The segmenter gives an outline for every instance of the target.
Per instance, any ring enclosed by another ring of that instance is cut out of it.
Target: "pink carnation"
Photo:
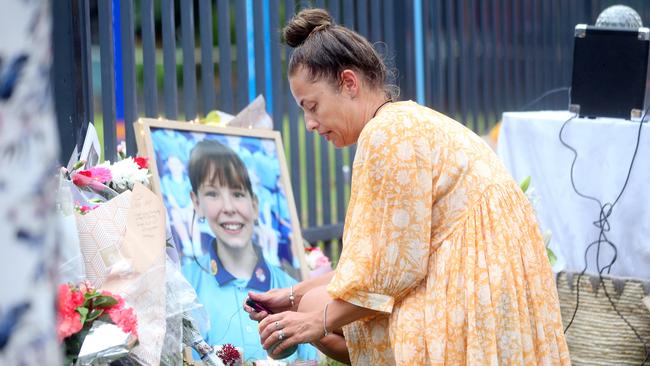
[[[107,309],[106,312],[109,316],[111,320],[125,332],[130,333],[137,337],[137,318],[133,309],[131,308],[124,308],[117,305]]]
[[[112,175],[110,169],[103,167],[93,167],[87,170],[91,173],[91,177],[102,183],[104,183],[108,182],[112,179]]]
[[[83,325],[81,322],[80,314],[76,310],[77,308],[83,305],[85,300],[83,294],[79,291],[71,287],[67,284],[63,284],[59,286],[58,297],[57,336],[61,340],[80,331]]]
[[[69,314],[59,314],[57,321],[57,335],[59,342],[66,338],[80,331],[83,326],[81,322],[80,314],[75,311]]]
[[[62,284],[59,286],[58,297],[58,310],[59,314],[69,315],[73,312],[76,312],[76,308],[83,305],[85,300],[83,294],[75,289],[70,287],[68,284]]]
[[[116,299],[118,303],[105,310],[106,314],[108,314],[111,320],[125,332],[130,333],[137,337],[137,318],[133,309],[131,308],[125,308],[125,299],[119,295],[111,293],[107,291],[102,291],[102,295],[106,296],[110,296]]]

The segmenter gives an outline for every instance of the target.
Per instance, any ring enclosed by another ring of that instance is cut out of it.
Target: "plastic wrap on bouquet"
[[[80,249],[75,216],[73,195],[72,192],[78,190],[70,181],[60,176],[57,191],[57,219],[61,234],[60,243],[60,251],[59,266],[57,275],[59,283],[64,283],[68,282],[77,283],[86,279],[83,258]]]
[[[78,359],[75,365],[80,366],[107,364],[111,362],[126,357],[137,342],[137,338],[131,334],[124,331],[114,324],[101,321],[95,321],[85,337],[79,353]]]
[[[132,191],[126,191],[83,215],[76,215],[81,251],[83,255],[87,279],[98,288],[121,294],[135,310],[139,324],[138,331],[140,344],[134,348],[129,356],[134,358],[140,363],[146,365],[159,365],[161,352],[166,329],[165,316],[165,240],[164,207],[159,197],[140,184],[136,184]]]
[[[167,257],[166,266],[166,332],[161,357],[161,365],[178,365],[182,363],[183,342],[184,328],[184,318],[195,326],[196,322],[192,319],[197,319],[200,323],[205,323],[208,318],[202,306],[199,302],[194,288],[189,283],[181,273],[177,264]]]
[[[204,365],[209,366],[223,366],[223,362],[218,358],[213,347],[206,343],[204,339],[199,332],[195,322],[193,320],[186,312],[182,320],[183,328],[183,343],[188,345],[194,349],[199,355]]]

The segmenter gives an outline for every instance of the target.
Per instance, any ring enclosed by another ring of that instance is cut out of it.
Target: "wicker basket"
[[[599,278],[585,275],[580,280],[579,307],[573,323],[567,332],[566,337],[573,365],[641,365],[645,357],[643,346],[630,328],[617,314],[599,283]],[[616,307],[629,323],[633,325],[641,337],[650,345],[650,310],[641,302],[650,289],[650,283],[635,279],[603,276],[603,282]],[[557,284],[562,316],[565,328],[572,317],[576,303],[576,290],[578,274],[561,272],[557,277]]]

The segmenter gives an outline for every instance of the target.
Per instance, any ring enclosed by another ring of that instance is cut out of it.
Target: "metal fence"
[[[580,23],[593,24],[599,11],[617,2],[633,6],[646,20],[650,14],[648,1],[548,0],[371,0],[192,0],[53,0],[54,24],[54,84],[64,160],[85,132],[87,121],[102,119],[105,158],[114,159],[117,140],[116,119],[125,120],[127,149],[131,154],[136,150],[132,123],[140,116],[192,120],[214,109],[235,113],[245,106],[258,94],[264,95],[276,129],[283,133],[293,188],[305,238],[312,243],[325,241],[331,255],[336,256],[349,190],[349,180],[354,148],[334,149],[325,142],[305,131],[299,111],[290,93],[285,75],[291,49],[280,43],[279,30],[298,9],[311,6],[327,8],[337,22],[356,30],[373,42],[395,72],[392,82],[402,89],[401,99],[413,99],[450,115],[479,133],[487,131],[506,110],[553,108],[567,109],[567,91],[547,97],[534,105],[527,104],[546,91],[569,86],[574,25]],[[93,74],[93,60],[100,65],[100,71]]]

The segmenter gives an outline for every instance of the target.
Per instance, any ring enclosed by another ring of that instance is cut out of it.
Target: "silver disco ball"
[[[635,10],[627,6],[621,5],[614,5],[603,10],[599,15],[596,21],[596,26],[599,27],[622,28],[639,28],[643,26],[641,18]]]

